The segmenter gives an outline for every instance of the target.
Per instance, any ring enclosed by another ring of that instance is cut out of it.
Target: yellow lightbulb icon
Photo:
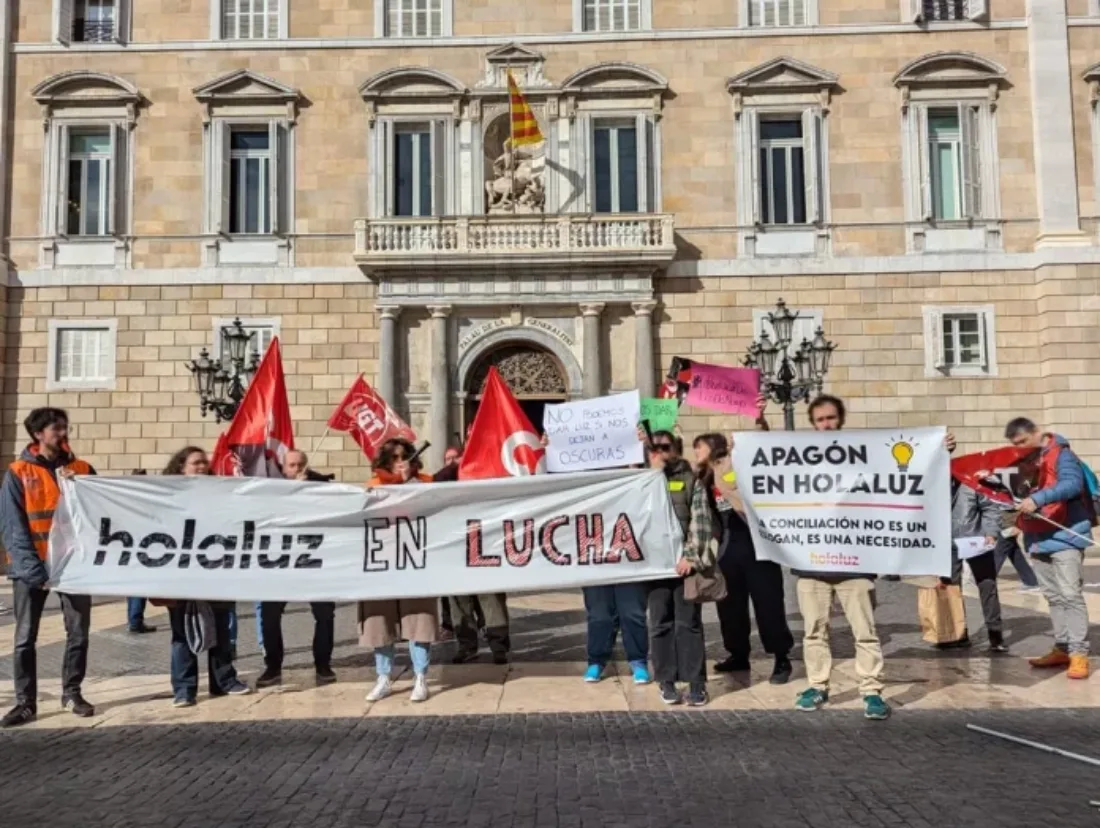
[[[898,465],[899,471],[903,473],[907,472],[908,466],[914,455],[914,449],[908,442],[898,442],[893,445],[891,453]]]

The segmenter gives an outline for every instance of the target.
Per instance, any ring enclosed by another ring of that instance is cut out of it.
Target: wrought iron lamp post
[[[765,331],[750,346],[743,363],[747,367],[759,368],[761,375],[761,389],[768,399],[783,406],[785,430],[795,430],[795,405],[799,402],[809,402],[814,395],[821,393],[835,344],[826,340],[820,325],[816,330],[813,340],[804,339],[797,347],[792,341],[794,324],[801,312],[792,312],[783,300],[779,298],[775,311],[769,312],[767,318],[774,334],[774,339]]]
[[[244,396],[248,384],[258,367],[259,355],[253,351],[249,356],[249,345],[257,333],[246,331],[238,317],[230,326],[221,330],[221,361],[212,360],[206,347],[201,350],[198,359],[185,364],[195,379],[196,390],[199,396],[202,417],[213,411],[217,423],[231,420]]]

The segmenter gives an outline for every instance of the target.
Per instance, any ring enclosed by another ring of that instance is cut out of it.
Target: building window
[[[117,320],[48,320],[48,352],[47,391],[74,389],[114,389],[116,377],[116,349]]]
[[[385,37],[440,37],[443,32],[443,0],[386,0],[386,22]]]
[[[758,124],[751,134],[754,143],[755,223],[767,226],[818,224],[824,219],[824,200],[823,120],[819,111],[808,109],[797,115],[753,112],[751,120]]]
[[[110,233],[113,183],[111,165],[114,152],[110,128],[96,129],[73,129],[68,132],[68,158],[65,230],[69,236],[102,236]]]
[[[928,146],[927,179],[923,184],[930,189],[931,214],[934,219],[947,221],[981,217],[980,148],[978,143],[979,129],[979,110],[976,106],[961,105],[947,109],[935,108],[927,110]]]
[[[622,213],[651,212],[656,209],[655,182],[656,175],[654,167],[656,161],[654,124],[648,116],[636,116],[628,119],[608,118],[596,118],[592,120],[591,139],[591,151],[592,209],[598,213]]]
[[[221,40],[277,39],[286,36],[284,0],[221,0],[221,12],[219,26]],[[212,0],[216,9],[218,3]]]
[[[63,44],[76,43],[96,44],[120,42],[127,33],[128,25],[129,0],[56,0],[55,39]]]
[[[634,31],[642,28],[642,0],[583,0],[583,30],[590,32]]]
[[[806,0],[748,0],[748,25],[754,27],[797,26],[806,25]]]
[[[254,236],[277,235],[283,232],[287,224],[283,206],[286,202],[288,125],[281,121],[272,121],[265,124],[237,124],[218,119],[212,123],[214,161],[211,186],[211,202],[214,212],[212,225],[216,233],[231,236]]]
[[[402,125],[397,126],[395,131],[393,161],[394,167],[393,216],[427,216],[433,214],[432,205],[433,175],[431,129],[429,125]]]
[[[992,306],[976,307],[924,307],[926,366],[926,375],[931,376],[987,376],[996,374],[994,322],[994,312]]]
[[[940,22],[978,20],[988,16],[988,0],[908,0],[912,17],[915,22]]]
[[[274,339],[280,335],[281,319],[274,317],[266,318],[245,318],[240,320],[244,330],[254,335],[250,341],[246,362],[261,359]],[[224,334],[234,326],[234,318],[215,318],[213,326],[213,356],[216,361],[221,361],[228,371],[228,355],[224,353]]]

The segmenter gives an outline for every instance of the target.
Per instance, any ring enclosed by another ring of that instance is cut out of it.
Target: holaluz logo
[[[121,530],[112,533],[111,519],[101,518],[98,547],[93,565],[104,566],[111,545],[118,545],[118,566],[129,566],[133,556],[142,567],[157,568],[173,565],[177,568],[186,569],[192,566],[192,561],[204,569],[250,569],[255,559],[256,567],[266,569],[321,569],[323,560],[310,554],[320,548],[324,541],[324,534],[256,534],[255,521],[244,521],[241,535],[208,534],[196,544],[196,519],[185,519],[181,540],[166,532],[154,532],[142,538],[134,553],[134,539],[131,533]],[[277,541],[280,546],[278,554],[268,554]]]

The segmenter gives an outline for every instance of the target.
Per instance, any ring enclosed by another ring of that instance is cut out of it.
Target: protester
[[[453,466],[456,467],[460,464],[463,454],[463,450],[461,446],[450,446],[445,450],[444,457],[444,468]]]
[[[47,541],[60,495],[57,476],[94,475],[94,469],[87,463],[74,457],[68,444],[68,414],[59,408],[37,408],[24,419],[24,427],[31,440],[18,459],[10,465],[0,490],[0,531],[9,560],[9,577],[12,581],[15,627],[13,666],[16,704],[0,721],[0,727],[14,727],[33,722],[37,715],[37,660],[36,645],[41,617],[48,596]],[[95,708],[82,697],[82,683],[86,673],[91,607],[91,597],[59,593],[66,636],[66,642],[62,666],[62,708],[80,717],[94,716]]]
[[[707,704],[705,650],[701,604],[687,601],[684,595],[684,577],[715,565],[717,554],[714,542],[715,520],[707,483],[698,481],[690,466],[682,457],[682,441],[670,432],[662,430],[654,433],[649,453],[650,467],[664,472],[675,515],[684,534],[684,555],[675,568],[679,577],[650,582],[648,605],[650,624],[650,646],[654,675],[658,683],[662,701],[667,704],[679,704],[683,699],[677,681],[688,684],[687,703],[693,707]]]
[[[260,639],[263,643],[265,669],[256,681],[257,689],[281,685],[284,656],[284,642],[282,632],[282,618],[287,602],[262,602],[260,606]],[[336,682],[336,676],[331,667],[335,636],[335,612],[336,606],[334,602],[309,602],[314,621],[312,648],[316,684],[321,685]],[[332,478],[309,468],[307,454],[298,450],[289,450],[285,456],[283,466],[284,475],[290,480],[320,482],[327,482]]]
[[[246,695],[252,690],[237,677],[230,640],[230,615],[234,605],[228,602],[174,601],[162,602],[167,604],[171,629],[171,681],[174,697],[173,706],[178,708],[194,706],[197,698],[199,662],[196,651],[207,650],[209,694],[213,697],[228,695]],[[205,476],[211,473],[207,455],[200,447],[188,446],[177,452],[168,462],[162,474],[168,476]]]
[[[1084,549],[1091,544],[1091,531],[1094,514],[1081,462],[1063,436],[1039,430],[1034,421],[1021,417],[1008,422],[1004,436],[1017,448],[1039,449],[1038,476],[1034,490],[1017,505],[1021,513],[1018,522],[1042,592],[1049,605],[1055,644],[1050,652],[1029,662],[1035,668],[1067,668],[1067,678],[1086,679],[1090,674],[1088,633],[1089,627],[1088,611],[1083,589]]]
[[[147,603],[145,598],[131,598],[127,598],[127,609],[128,631],[133,634],[147,634],[156,632],[156,627],[145,623],[144,615]],[[145,469],[135,469],[131,474],[137,476],[145,476],[147,473]]]
[[[989,498],[964,485],[953,477],[951,481],[952,509],[952,539],[983,537],[991,549],[967,560],[978,588],[981,606],[988,633],[990,651],[994,653],[1007,653],[1003,637],[1002,618],[993,548],[1000,533],[1000,517],[1002,510]],[[952,544],[952,576],[945,583],[962,586],[962,562],[959,557],[957,546]],[[965,630],[961,639],[936,645],[940,649],[966,648],[970,646],[969,634]]]
[[[882,699],[883,681],[883,655],[874,620],[874,575],[866,574],[806,572],[791,570],[797,578],[797,597],[804,624],[803,654],[809,685],[796,699],[796,709],[814,711],[828,702],[832,662],[832,655],[829,640],[831,611],[834,600],[838,600],[855,638],[855,669],[859,682],[859,692],[863,700],[865,718],[881,721],[889,717],[892,708]],[[845,405],[839,398],[821,394],[809,404],[808,412],[811,425],[818,431],[830,431],[843,429],[846,415]]]
[[[716,604],[724,645],[730,657],[714,665],[715,672],[746,672],[750,670],[750,632],[749,603],[751,599],[760,637],[766,653],[775,657],[770,683],[784,685],[790,678],[793,670],[789,655],[795,643],[787,622],[782,568],[774,562],[757,560],[750,530],[744,518],[744,508],[736,489],[734,476],[730,464],[729,443],[723,435],[711,433],[698,436],[693,444],[697,465],[712,467],[714,474],[719,518],[723,527],[723,541],[718,561],[726,581],[727,597]]]
[[[395,643],[402,639],[409,640],[409,650],[415,676],[411,702],[424,702],[429,696],[427,673],[430,661],[430,647],[436,636],[438,623],[436,598],[365,601],[358,603],[359,643],[374,650],[377,682],[366,698],[369,702],[379,701],[391,693]],[[373,465],[374,476],[368,485],[373,486],[428,482],[432,479],[423,474],[412,443],[402,439],[390,439],[383,444]]]

